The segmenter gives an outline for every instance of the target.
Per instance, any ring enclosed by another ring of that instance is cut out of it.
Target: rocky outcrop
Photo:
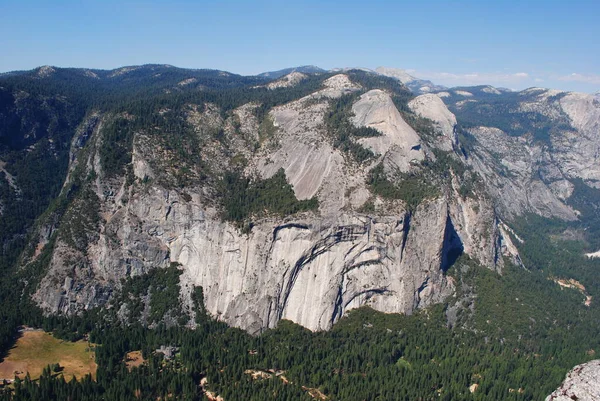
[[[83,166],[97,173],[89,188],[99,200],[98,221],[84,222],[85,241],[73,239],[63,227],[56,241],[49,268],[34,297],[47,312],[71,314],[106,303],[123,279],[177,263],[181,266],[181,301],[189,307],[192,288],[202,285],[207,311],[221,320],[254,333],[276,325],[280,319],[289,319],[315,331],[327,329],[349,310],[366,304],[382,312],[408,313],[440,301],[452,293],[455,285],[446,272],[463,252],[482,265],[501,272],[507,258],[517,265],[521,263],[514,240],[521,241],[510,228],[510,219],[527,212],[573,220],[578,216],[564,201],[570,196],[570,177],[544,147],[526,137],[513,137],[496,128],[480,127],[468,129],[476,140],[466,152],[458,137],[456,118],[437,95],[427,94],[414,98],[408,106],[417,116],[431,120],[435,132],[420,136],[396,108],[389,92],[378,89],[366,91],[343,73],[325,79],[320,91],[272,108],[260,122],[255,111],[259,105],[251,102],[224,114],[214,103],[182,105],[184,118],[196,136],[205,139],[201,157],[213,172],[238,166],[234,160],[244,160],[243,171],[246,176],[267,179],[283,168],[298,200],[318,198],[319,210],[283,218],[254,216],[251,232],[242,232],[236,225],[222,220],[213,188],[201,181],[183,188],[169,184],[177,171],[167,151],[143,129],[135,133],[132,143],[131,177],[104,177],[96,148],[102,141],[104,121],[110,116],[91,115],[72,141],[72,167]],[[454,162],[445,177],[425,184],[438,186],[416,206],[380,197],[368,185],[369,172],[381,163],[389,177],[419,176],[429,180],[426,172],[439,156]],[[373,151],[375,157],[359,164],[335,147],[324,120],[332,99],[363,90],[353,105],[351,123],[376,129],[382,135],[349,139]],[[73,201],[68,212],[75,215],[85,205]],[[582,120],[581,129],[594,130],[594,126]],[[575,106],[572,119],[579,115]]]
[[[294,86],[308,77],[304,74],[299,72],[294,71],[275,81],[271,82],[267,84],[267,88],[271,89],[284,88]]]
[[[488,190],[497,200],[502,215],[508,219],[527,213],[531,213],[568,220],[577,220],[578,212],[569,206],[574,187],[573,179],[581,179],[587,185],[599,188],[600,174],[598,159],[600,154],[600,105],[593,95],[564,92],[539,88],[532,88],[516,93],[492,93],[485,87],[466,91],[441,92],[437,94],[455,112],[459,121],[462,117],[469,122],[467,130],[473,137],[466,160],[485,180]],[[480,126],[473,126],[473,119],[487,123]],[[465,95],[473,103],[468,108],[464,99]],[[435,120],[435,118],[427,116],[415,109],[417,113]],[[488,99],[493,94],[493,100]]]
[[[375,154],[384,156],[383,161],[387,170],[398,170],[404,172],[411,170],[411,165],[423,161],[425,157],[420,137],[410,125],[406,123],[395,106],[389,94],[381,90],[371,90],[361,96],[357,102],[353,104],[352,111],[354,115],[352,121],[355,125],[370,127],[379,131],[384,135],[359,139],[360,144],[372,150]]]
[[[417,78],[411,75],[405,70],[396,68],[382,67],[378,67],[375,71],[379,74],[397,79],[409,88],[414,94],[422,94],[437,91],[444,90],[445,86],[435,85],[430,81]]]
[[[395,215],[375,216],[343,214],[325,219],[309,215],[285,221],[265,220],[256,225],[248,236],[230,224],[221,221],[215,210],[203,207],[199,194],[186,201],[176,192],[153,187],[145,193],[133,195],[125,207],[116,211],[108,218],[98,241],[88,247],[87,258],[61,243],[55,250],[49,272],[35,297],[46,310],[68,313],[103,304],[122,278],[177,262],[183,267],[182,284],[185,292],[196,286],[203,286],[207,310],[220,319],[253,332],[276,325],[281,318],[289,319],[313,330],[327,329],[349,309],[364,305],[386,312],[411,313],[417,308],[439,302],[453,292],[453,282],[443,273],[459,255],[467,249],[477,255],[475,240],[482,232],[467,233],[469,226],[478,223],[450,209],[444,199],[425,202],[412,214],[399,209]],[[493,255],[487,261],[493,263]]]
[[[409,102],[409,106],[417,115],[430,120],[436,125],[437,135],[435,139],[435,146],[440,149],[446,151],[451,151],[458,146],[458,138],[455,129],[457,122],[456,117],[451,113],[438,95],[434,94],[426,94],[417,97]]]
[[[381,75],[393,76],[411,86],[416,93],[435,90],[401,71],[380,68],[380,74],[347,70],[309,77],[307,70],[277,74],[278,81],[247,79],[222,72],[181,71],[167,66],[125,67],[111,72],[81,70],[76,73],[92,82],[109,80],[113,87],[133,73],[159,82],[162,70],[179,74],[162,88],[166,100],[154,110],[157,118],[138,118],[139,108],[111,116],[89,108],[73,121],[63,121],[71,104],[61,97],[47,98],[0,88],[9,101],[9,115],[15,115],[20,131],[0,134],[25,155],[45,143],[44,154],[53,160],[64,143],[63,162],[57,189],[65,176],[61,203],[37,219],[29,249],[19,258],[24,266],[39,259],[47,268],[33,298],[48,313],[72,314],[106,304],[120,288],[121,280],[176,263],[181,267],[181,300],[189,311],[193,286],[202,286],[208,312],[226,322],[254,333],[276,325],[280,319],[289,319],[315,330],[327,329],[350,309],[366,304],[383,312],[409,313],[445,299],[455,288],[448,272],[461,254],[466,254],[480,264],[501,272],[506,259],[521,265],[511,221],[527,212],[574,221],[579,213],[568,205],[580,177],[586,185],[599,187],[599,109],[596,97],[535,88],[515,94],[491,87],[464,88],[417,96],[399,111],[395,106],[408,95]],[[258,211],[243,228],[222,219],[223,172],[232,171],[251,180],[267,180],[282,169],[298,200],[318,199],[318,210],[281,218]],[[356,130],[373,136],[337,138],[328,130],[325,117],[339,97],[356,94],[347,117],[354,126],[374,128],[380,135],[370,130]],[[499,129],[485,112],[481,123],[459,126],[460,114],[485,103],[485,99],[501,102],[507,99],[509,114]],[[132,130],[107,140],[122,141],[113,172],[103,171],[103,162],[114,148],[104,147],[105,135],[119,118],[125,121],[117,127]],[[387,194],[370,181],[383,165],[383,183],[406,180],[406,191],[416,188],[414,197]],[[27,187],[7,173],[12,170],[0,160],[1,183],[19,196]],[[225,101],[212,93],[222,87],[239,88],[247,104]],[[59,68],[43,68],[31,75],[41,83],[54,79]],[[359,163],[347,148],[359,145],[374,153]],[[167,102],[170,93],[181,93],[188,103]],[[512,113],[536,117],[522,122],[510,120]],[[48,129],[39,125],[34,115],[51,122]],[[6,215],[10,205],[1,199],[0,212]],[[537,127],[546,128],[552,128],[535,137]],[[309,94],[320,78],[322,87]],[[274,98],[261,105],[270,94]]]
[[[600,143],[599,139],[600,127],[600,103],[592,95],[576,93],[568,93],[560,99],[560,106],[567,115],[576,131],[568,131],[554,139],[553,144],[555,148],[555,159],[567,176],[575,178],[580,178],[597,186],[600,179]]]
[[[579,365],[574,368],[567,375],[565,380],[559,388],[546,398],[546,401],[570,401],[574,400],[585,401],[596,401],[600,400],[600,360],[596,360]]]
[[[370,168],[381,161],[397,169],[409,169],[427,158],[419,136],[403,119],[388,94],[380,90],[367,91],[353,106],[355,124],[377,128],[383,135],[358,141],[377,152],[377,159],[361,169],[332,146],[322,124],[330,99],[360,89],[342,73],[325,80],[323,89],[301,99],[273,108],[268,115],[276,129],[256,152],[244,152],[244,144],[259,140],[252,104],[237,108],[229,119],[238,119],[239,125],[223,119],[213,104],[185,106],[188,122],[199,135],[223,128],[230,147],[249,159],[245,172],[267,178],[283,167],[298,199],[319,198],[319,211],[281,219],[273,218],[257,219],[248,235],[224,220],[204,187],[169,188],[158,178],[169,173],[155,157],[165,154],[141,131],[134,136],[132,155],[133,186],[124,178],[103,178],[95,148],[102,140],[103,117],[95,116],[74,140],[74,156],[80,144],[88,143],[87,160],[78,161],[100,173],[92,188],[100,201],[99,222],[88,230],[93,234],[79,247],[73,245],[72,237],[61,234],[57,239],[48,272],[33,298],[48,312],[70,314],[104,304],[120,286],[120,280],[175,263],[181,264],[182,303],[190,305],[193,286],[202,286],[207,310],[215,317],[254,333],[276,325],[280,319],[289,319],[313,330],[326,330],[347,311],[365,304],[383,312],[412,313],[415,309],[439,302],[453,292],[453,281],[445,273],[464,251],[481,264],[500,270],[503,264],[501,244],[506,243],[492,204],[483,193],[465,198],[459,194],[460,180],[456,176],[452,185],[410,211],[402,201],[377,200],[377,212],[369,214],[358,212],[367,199],[374,198],[365,181]],[[214,169],[227,168],[227,153],[216,144],[203,151]],[[77,213],[76,201],[71,207]]]
[[[488,191],[498,200],[498,205],[507,219],[525,213],[534,213],[547,217],[556,217],[566,220],[575,220],[577,216],[574,210],[562,201],[568,193],[570,184],[560,171],[552,170],[553,164],[546,162],[546,154],[544,148],[538,144],[533,143],[522,137],[511,137],[498,128],[481,127],[468,130],[477,140],[477,145],[468,162],[485,180]],[[541,179],[546,176],[546,183]]]

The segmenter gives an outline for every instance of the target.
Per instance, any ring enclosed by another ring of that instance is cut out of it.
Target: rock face
[[[507,217],[531,213],[568,220],[576,220],[579,214],[568,204],[574,188],[573,180],[581,179],[587,185],[598,188],[600,179],[599,164],[600,150],[600,103],[591,95],[536,88],[514,93],[506,92],[490,93],[489,86],[468,91],[462,90],[443,92],[438,94],[458,118],[467,122],[465,129],[473,138],[467,162],[485,178],[489,190],[498,200],[503,215]]]
[[[574,400],[587,401],[595,401],[600,400],[600,360],[595,360],[590,362],[576,366],[567,375],[565,380],[559,388],[546,398],[546,401],[570,401]]]
[[[451,113],[438,95],[432,94],[426,94],[417,97],[409,102],[409,107],[417,114],[434,122],[441,135],[436,142],[436,147],[449,152],[458,146],[458,138],[455,131],[457,123],[456,117]]]
[[[375,71],[379,74],[397,79],[408,87],[413,93],[418,94],[422,94],[431,92],[436,91],[444,90],[445,87],[438,85],[433,84],[431,81],[427,80],[419,79],[411,75],[405,70],[400,69],[396,68],[382,67],[378,67]]]
[[[570,177],[576,177],[588,180],[600,181],[600,145],[598,139],[600,132],[600,103],[593,95],[574,93],[569,93],[560,99],[560,106],[567,115],[576,131],[567,133],[562,137],[557,137],[553,144],[557,149],[557,160],[566,175]]]
[[[476,137],[478,142],[476,151],[472,155],[469,162],[485,179],[488,184],[488,190],[499,200],[499,205],[507,216],[514,216],[529,212],[535,213],[547,217],[558,217],[565,220],[573,220],[577,218],[574,210],[563,202],[570,194],[572,186],[555,164],[549,161],[547,155],[542,147],[519,137],[512,137],[497,128],[479,127],[470,129],[469,132]]]
[[[361,138],[359,142],[379,155],[385,155],[384,162],[388,169],[397,169],[403,172],[410,170],[412,164],[420,162],[425,158],[420,137],[404,120],[396,108],[390,96],[382,90],[371,90],[361,96],[359,100],[353,105],[352,110],[355,116],[352,121],[358,126],[366,126],[376,129],[381,132],[382,136],[366,138]]]
[[[307,77],[306,75],[295,71],[275,81],[269,83],[267,86],[269,89],[273,89],[289,87],[294,86]]]
[[[255,226],[250,235],[241,234],[237,228],[220,220],[215,210],[204,209],[197,194],[188,202],[175,192],[153,187],[145,193],[132,196],[125,207],[114,212],[107,220],[98,241],[87,249],[87,258],[64,243],[57,244],[48,274],[35,297],[44,309],[68,314],[84,308],[102,305],[119,279],[177,262],[183,266],[182,285],[189,291],[192,285],[203,286],[207,310],[228,323],[255,332],[274,326],[283,317],[314,330],[327,329],[348,310],[365,304],[386,312],[410,313],[417,308],[439,302],[453,291],[452,281],[443,274],[454,258],[465,249],[493,264],[494,245],[476,240],[485,227],[470,233],[479,216],[462,215],[456,208],[474,209],[467,204],[451,206],[443,199],[424,203],[412,214],[398,208],[396,215],[372,216],[340,213],[327,219],[309,215],[288,221],[265,220]]]
[[[493,128],[483,127],[470,129],[478,141],[471,152],[465,155],[457,134],[456,119],[439,96],[430,93],[413,99],[408,106],[415,114],[433,121],[434,133],[426,137],[415,131],[396,108],[389,92],[380,89],[366,90],[343,73],[324,80],[320,90],[270,109],[263,123],[252,113],[259,105],[250,102],[226,114],[210,103],[183,105],[186,119],[194,134],[207,139],[202,148],[202,158],[212,170],[222,172],[243,158],[245,176],[267,179],[283,168],[298,200],[318,198],[319,210],[282,218],[270,217],[255,218],[249,234],[222,218],[211,186],[201,183],[182,187],[167,185],[179,171],[167,165],[169,151],[142,130],[135,133],[132,143],[131,177],[105,175],[98,150],[103,140],[103,128],[113,116],[93,115],[72,142],[71,172],[78,167],[97,174],[88,185],[89,197],[72,203],[65,216],[80,216],[89,199],[97,199],[98,219],[82,222],[75,240],[64,227],[56,239],[47,273],[33,299],[49,313],[71,314],[105,304],[124,279],[175,263],[181,265],[181,301],[190,306],[193,286],[202,286],[207,310],[221,320],[256,334],[286,318],[313,330],[328,330],[346,311],[366,304],[382,312],[407,313],[443,300],[455,290],[453,281],[445,272],[463,252],[482,265],[501,272],[506,257],[519,264],[518,252],[511,239],[510,217],[529,212],[575,220],[576,212],[563,202],[569,195],[569,178],[541,147]],[[389,177],[422,173],[441,153],[470,173],[462,176],[449,169],[447,181],[436,181],[437,191],[412,208],[401,200],[382,199],[368,186],[369,173],[381,163]],[[324,117],[334,99],[362,90],[351,107],[353,125],[375,128],[380,136],[351,138],[353,142],[371,150],[375,156],[360,165],[336,147],[325,127]],[[574,103],[569,106],[574,118],[590,111]],[[40,230],[36,245],[43,245],[52,230]],[[580,124],[593,140],[594,125],[583,119]],[[467,182],[480,183],[464,193]],[[293,74],[279,82],[292,82]],[[564,150],[568,158],[577,152]],[[209,136],[220,132],[220,139]]]

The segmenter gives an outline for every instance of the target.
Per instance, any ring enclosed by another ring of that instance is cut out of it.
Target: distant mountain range
[[[311,65],[307,65],[305,66],[293,67],[275,71],[265,72],[258,74],[258,76],[272,79],[276,79],[289,74],[293,72],[310,73],[321,73],[327,71],[319,67]]]
[[[428,80],[424,80],[411,75],[402,69],[385,67],[379,67],[375,70],[360,67],[348,68],[336,68],[328,71],[316,66],[308,65],[310,66],[304,66],[288,68],[276,71],[266,72],[260,74],[257,76],[273,79],[277,79],[293,72],[310,73],[337,72],[342,72],[356,70],[378,74],[397,79],[415,94],[422,94],[445,90],[447,87],[435,84]]]
[[[404,70],[395,68],[379,67],[375,71],[379,74],[398,79],[414,93],[417,94],[421,94],[444,90],[448,88],[447,87],[435,84],[430,81],[417,78],[409,74]]]

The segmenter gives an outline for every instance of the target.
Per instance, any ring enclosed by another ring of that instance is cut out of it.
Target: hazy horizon
[[[50,4],[41,1],[7,2],[0,4],[0,13],[5,17],[0,30],[0,47],[4,50],[0,65],[0,71],[30,70],[43,65],[78,68],[111,69],[132,65],[167,64],[183,68],[205,68],[223,70],[242,75],[249,75],[303,65],[315,65],[327,70],[334,68],[361,67],[372,69],[383,66],[403,69],[416,77],[447,86],[491,85],[519,90],[534,86],[592,93],[600,90],[600,54],[596,40],[600,35],[600,28],[596,20],[600,12],[600,3],[586,0],[567,3],[560,1],[502,2],[498,4],[474,1],[445,2],[437,1],[415,3],[377,1],[367,6],[363,2],[349,1],[342,5],[311,1],[296,3],[261,1],[250,4],[238,0],[206,5],[188,1],[178,1],[166,3],[118,2],[113,0],[89,5],[69,0]]]

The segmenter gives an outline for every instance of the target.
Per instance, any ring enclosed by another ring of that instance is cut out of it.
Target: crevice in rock
[[[342,316],[344,311],[349,304],[356,298],[365,295],[365,302],[376,295],[381,295],[386,294],[390,292],[386,287],[378,288],[368,289],[358,292],[344,303],[343,302],[343,289],[341,284],[338,291],[338,293],[334,309],[330,323],[332,327]]]
[[[417,288],[417,290],[414,295],[415,295],[414,302],[414,309],[418,308],[421,303],[422,299],[421,295],[424,290],[428,287],[430,279],[430,277],[426,277],[424,282]]]
[[[295,228],[297,228],[307,230],[310,228],[306,225],[298,223],[289,223],[287,224],[279,225],[274,228],[271,242],[268,250],[267,255],[272,255],[274,245],[277,239],[277,236],[280,231],[284,229]]]
[[[280,231],[284,229],[295,228],[306,230],[310,229],[309,228],[308,226],[303,224],[297,223],[290,223],[282,225],[276,227],[273,231],[273,237],[272,241],[274,242],[276,239],[279,232]]]
[[[494,249],[494,264],[497,266],[500,258],[501,256],[503,240],[503,236],[502,234],[498,229],[500,222],[497,216],[494,220],[494,224],[497,231]]]
[[[343,289],[345,278],[343,278],[342,281],[338,287],[338,293],[337,293],[333,311],[332,316],[330,320],[330,325],[333,326],[333,325],[341,316],[343,312],[342,301],[343,303]]]
[[[377,265],[381,263],[381,261],[379,258],[374,260],[369,260],[346,266],[342,273],[345,274],[353,270],[363,267],[373,265]]]
[[[420,297],[421,292],[425,290],[425,289],[428,285],[430,277],[427,277],[423,283],[421,284],[417,290],[417,292],[419,295]]]
[[[404,251],[406,246],[410,229],[411,218],[412,216],[410,210],[405,213],[402,230],[403,234],[402,243],[400,253],[400,263],[403,259]]]
[[[348,258],[349,256],[360,244],[356,244],[354,245],[348,250],[344,256],[344,259]]]
[[[279,307],[278,312],[278,320],[282,318],[290,294],[297,278],[303,267],[311,262],[319,256],[323,254],[340,242],[348,242],[356,240],[361,235],[366,234],[367,228],[363,226],[353,225],[337,227],[334,232],[316,243],[309,252],[301,256],[296,262],[289,272],[289,277],[286,284],[285,283],[279,296],[278,303]],[[274,235],[273,241],[276,239]]]
[[[457,233],[450,217],[450,215],[447,215],[445,231],[444,232],[444,238],[442,248],[441,269],[444,273],[449,269],[464,252],[464,247],[462,241]]]

